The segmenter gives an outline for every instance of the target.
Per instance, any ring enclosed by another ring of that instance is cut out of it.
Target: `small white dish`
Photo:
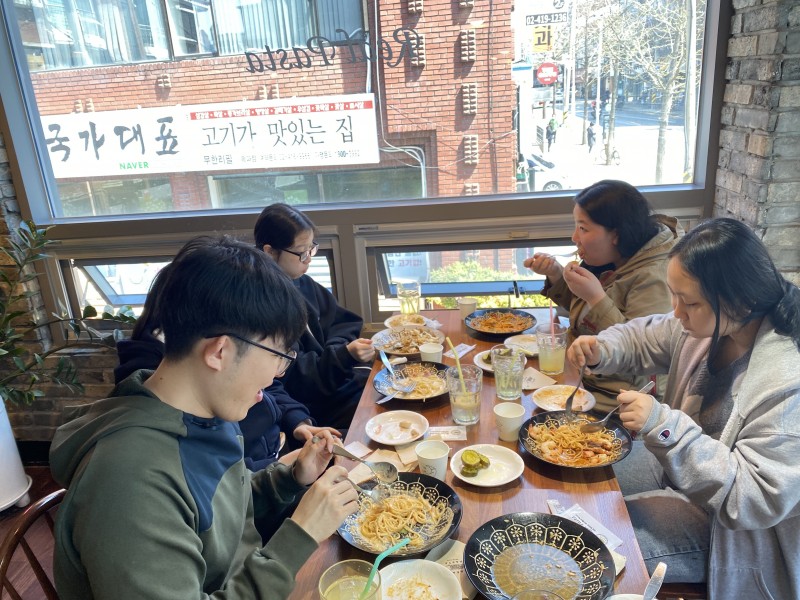
[[[574,386],[568,385],[551,385],[537,389],[531,393],[531,399],[536,406],[546,411],[560,411],[565,410],[565,406],[566,400],[570,393],[574,390]],[[592,393],[582,388],[574,396],[572,410],[578,412],[584,412],[589,410],[595,406],[596,400]]]
[[[429,424],[426,418],[420,414],[412,411],[398,410],[378,414],[366,423],[365,430],[367,436],[375,442],[387,445],[403,445],[414,441],[422,437],[428,429]]]
[[[524,461],[518,453],[503,446],[492,444],[477,444],[459,450],[452,458],[450,462],[451,471],[459,479],[467,483],[480,487],[492,487],[506,484],[516,479],[523,473],[525,466]],[[462,465],[461,456],[466,449],[472,449],[488,457],[490,462],[490,466],[478,470],[478,474],[472,477],[461,476]]]
[[[529,334],[520,334],[505,339],[504,344],[509,347],[518,347],[529,357],[534,357],[538,355],[538,345],[536,336]]]
[[[398,314],[387,318],[384,322],[385,327],[389,328],[406,327],[419,327],[426,326],[430,327],[434,321],[419,314]]]
[[[462,592],[459,580],[448,568],[438,563],[429,560],[417,559],[395,562],[380,569],[381,581],[381,594],[382,600],[408,600],[416,598],[433,597],[443,600],[461,600]]]
[[[491,359],[490,354],[491,350],[487,350],[477,353],[473,358],[473,362],[483,370],[483,371],[493,373],[493,367],[491,363]],[[484,357],[488,360],[488,363],[483,361]]]

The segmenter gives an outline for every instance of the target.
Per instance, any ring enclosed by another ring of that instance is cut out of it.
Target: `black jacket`
[[[346,347],[348,343],[360,337],[363,321],[359,316],[339,306],[333,294],[305,274],[294,282],[305,299],[308,316],[308,327],[295,348],[299,355],[283,378],[283,384],[290,395],[306,405],[320,425],[339,427],[347,427],[369,373],[368,369],[357,369],[364,364],[352,358]]]

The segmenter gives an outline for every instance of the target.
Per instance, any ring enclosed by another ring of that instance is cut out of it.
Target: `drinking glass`
[[[324,600],[358,600],[366,584],[373,564],[363,560],[351,559],[336,563],[330,567],[321,575],[318,586],[320,598]],[[380,600],[380,573],[377,571],[365,599],[372,600]]]
[[[499,399],[509,401],[521,398],[522,392],[522,379],[527,359],[523,351],[518,348],[511,348],[504,345],[496,345],[490,351],[493,372],[495,379],[496,393]]]
[[[465,425],[475,424],[479,421],[483,371],[476,365],[461,365],[462,380],[457,367],[449,367],[446,372],[446,377],[450,400],[452,416],[455,423]]]
[[[395,282],[398,297],[400,304],[400,310],[402,314],[415,314],[419,313],[420,308],[421,287],[419,282],[413,281],[411,282]]]
[[[567,331],[566,327],[560,324],[542,323],[535,328],[539,353],[539,370],[546,375],[557,375],[562,373],[564,369],[566,347]]]

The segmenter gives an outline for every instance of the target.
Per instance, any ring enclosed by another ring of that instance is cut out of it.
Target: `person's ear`
[[[278,258],[279,252],[270,245],[268,244],[264,244],[262,248],[263,252],[270,256],[271,257],[275,260],[279,259]]]
[[[229,352],[233,342],[226,336],[221,336],[215,338],[205,339],[202,341],[201,356],[205,365],[209,368],[215,371],[221,371],[224,365],[224,358],[227,352]]]

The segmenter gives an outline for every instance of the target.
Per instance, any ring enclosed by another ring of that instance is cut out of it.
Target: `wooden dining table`
[[[520,477],[506,484],[491,488],[479,487],[462,481],[448,468],[445,481],[458,494],[463,506],[462,519],[454,537],[466,543],[475,530],[493,518],[516,512],[549,512],[547,499],[558,500],[563,507],[568,508],[577,503],[624,542],[614,550],[625,557],[627,564],[615,580],[614,593],[641,593],[649,579],[634,533],[629,516],[612,467],[585,469],[562,468],[540,462],[524,454],[525,468]],[[390,410],[414,410],[425,416],[431,426],[454,425],[448,400],[426,403],[396,400],[380,405],[374,402],[383,396],[373,386],[373,378],[384,366],[376,360],[344,443],[360,442],[373,449],[382,447],[367,436],[364,425],[375,415]],[[374,556],[354,547],[336,534],[323,542],[298,573],[292,599],[318,598],[317,584],[323,571],[336,562],[351,558],[373,561]],[[484,373],[480,417],[478,424],[466,426],[467,441],[447,441],[451,448],[451,456],[461,448],[478,443],[500,445],[518,452],[517,443],[501,441],[494,423],[493,407],[502,401],[495,396],[494,377]],[[460,359],[463,364],[472,364],[475,355],[504,340],[477,339],[470,335],[458,310],[423,311],[423,315],[441,323],[441,329],[455,346],[463,342],[476,347]],[[525,391],[520,401],[526,410],[526,419],[539,410]],[[548,309],[529,309],[539,322],[549,322]],[[337,457],[336,461],[350,469],[357,464]],[[527,366],[538,368],[537,358],[529,358]],[[442,361],[448,365],[456,365],[454,359],[446,357]],[[564,376],[554,376],[559,383]]]

